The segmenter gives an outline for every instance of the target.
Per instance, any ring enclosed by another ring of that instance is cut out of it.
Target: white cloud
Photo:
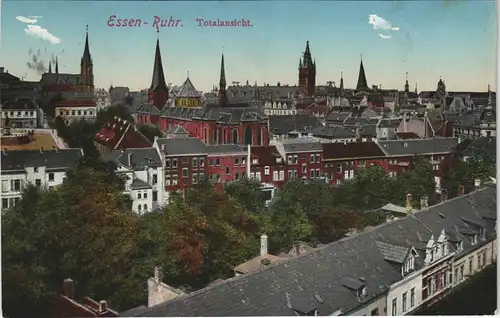
[[[374,14],[370,14],[372,15],[369,15],[369,24],[373,25],[373,29],[379,29],[386,30],[397,31],[401,28],[397,27],[393,27],[391,23],[391,22],[388,21]]]
[[[43,40],[47,41],[53,44],[57,44],[61,42],[60,38],[59,38],[55,36],[46,29],[38,25],[27,25],[25,29],[25,33],[33,37],[42,39]]]
[[[43,18],[40,16],[31,16],[27,17],[23,16],[16,16],[16,19],[21,22],[29,24],[33,24],[37,23],[38,19]]]
[[[385,35],[381,33],[377,34],[383,39],[391,39],[391,36],[389,35]]]

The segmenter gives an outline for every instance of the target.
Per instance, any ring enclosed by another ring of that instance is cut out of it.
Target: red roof
[[[285,162],[281,155],[275,146],[259,146],[255,147],[251,147],[251,157],[259,159],[257,165],[262,166],[273,166],[278,165],[285,164]],[[277,158],[282,158],[280,163],[277,162]]]
[[[112,150],[118,149],[135,148],[144,148],[151,147],[152,143],[141,133],[137,129],[133,124],[116,116],[113,120],[105,124],[94,137],[95,141]]]
[[[359,143],[326,143],[322,144],[323,150],[323,160],[353,159],[362,158],[378,158],[385,157],[385,154],[377,144],[373,142],[363,142]]]

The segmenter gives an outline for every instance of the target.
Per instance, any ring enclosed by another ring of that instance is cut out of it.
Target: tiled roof
[[[363,158],[382,158],[386,156],[379,146],[374,142],[362,142],[360,143],[326,143],[322,144],[323,150],[323,160],[327,160]]]
[[[200,91],[196,90],[196,89],[188,77],[180,88],[177,94],[176,93],[176,98],[197,98],[201,97]]]
[[[104,154],[102,157],[104,161],[111,161],[118,165],[122,165],[131,168],[135,170],[143,170],[146,166],[151,167],[162,167],[162,162],[158,152],[153,146],[148,148],[130,148],[119,150],[115,150],[109,153]]]
[[[298,138],[296,139],[289,139],[281,141],[281,142],[286,153],[306,152],[317,151],[322,151],[322,147],[320,143],[311,138]]]
[[[438,154],[449,153],[458,145],[457,138],[429,138],[427,139],[418,139],[396,140],[381,140],[377,142],[385,154],[389,156],[409,156],[429,154]]]
[[[30,150],[2,151],[1,154],[1,169],[2,173],[12,171],[18,171],[23,170],[27,167],[46,167],[46,169],[69,169],[74,167],[77,165],[78,161],[83,155],[82,149],[59,149],[57,150]]]
[[[98,143],[103,145],[112,150],[132,148],[147,148],[152,146],[152,143],[141,133],[137,130],[136,126],[129,122],[118,117],[115,117],[114,119],[104,125],[95,135],[94,140]]]
[[[281,156],[281,155],[278,151],[275,146],[257,146],[251,148],[251,154],[252,158],[257,158],[258,160],[258,165],[263,166],[273,166],[279,164],[277,160],[279,158],[281,158],[281,164],[284,164],[284,160]]]
[[[167,156],[198,155],[207,154],[206,146],[198,139],[194,138],[172,139],[160,138],[156,139],[161,151]]]

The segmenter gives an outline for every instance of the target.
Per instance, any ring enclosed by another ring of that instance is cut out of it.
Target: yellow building
[[[188,77],[180,88],[178,92],[175,97],[175,103],[176,107],[197,107],[201,106],[201,93],[198,91],[196,89]]]

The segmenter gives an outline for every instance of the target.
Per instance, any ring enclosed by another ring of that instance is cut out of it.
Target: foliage
[[[137,128],[139,131],[141,133],[151,142],[153,143],[155,137],[160,137],[163,135],[161,130],[157,127],[152,125],[146,125],[140,124],[142,125],[138,125]]]
[[[41,101],[41,107],[46,115],[53,118],[55,117],[55,110],[57,103],[58,103],[65,100],[64,99],[61,93],[58,93],[45,102]]]

